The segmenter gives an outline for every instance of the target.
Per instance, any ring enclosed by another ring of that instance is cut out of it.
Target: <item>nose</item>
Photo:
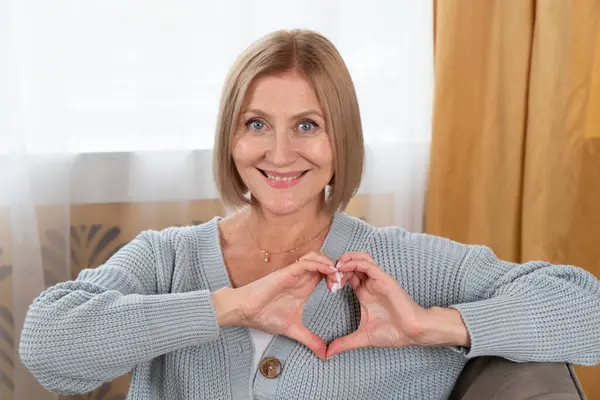
[[[293,141],[286,132],[278,131],[272,138],[270,149],[267,153],[267,159],[275,166],[284,166],[292,163],[297,156],[297,152],[293,143]]]

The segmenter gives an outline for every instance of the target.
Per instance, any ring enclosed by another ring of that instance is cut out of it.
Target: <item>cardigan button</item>
[[[271,379],[275,379],[280,375],[281,371],[281,363],[277,358],[273,357],[268,357],[263,359],[260,366],[260,371],[265,378]]]

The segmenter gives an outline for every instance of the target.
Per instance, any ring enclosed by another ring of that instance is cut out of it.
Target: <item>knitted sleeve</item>
[[[104,383],[128,372],[137,364],[145,362],[163,354],[185,347],[216,340],[219,330],[210,293],[206,290],[183,293],[160,293],[157,288],[161,282],[169,282],[173,269],[184,267],[186,256],[180,248],[180,241],[172,229],[161,232],[144,232],[120,250],[102,267],[82,271],[76,280],[60,283],[44,291],[30,306],[21,335],[19,351],[22,362],[46,389],[62,394],[73,394],[89,392]]]
[[[471,337],[471,349],[459,349],[469,358],[486,355],[494,355],[520,362],[530,361],[539,362],[566,362],[585,365],[594,365],[600,363],[600,282],[590,273],[580,268],[566,265],[553,265],[546,262],[536,261],[519,264],[502,261],[488,248],[480,246],[466,246],[469,252],[459,265],[461,302],[450,306],[460,312]]]
[[[420,233],[412,233],[395,227],[377,228],[370,239],[369,248],[382,268],[395,277],[416,302],[426,308],[436,306],[453,308],[459,311],[470,335],[471,348],[452,347],[468,358],[491,355],[519,362],[566,362],[576,364],[593,365],[600,363],[600,281],[584,269],[567,265],[554,265],[547,262],[536,261],[519,264],[499,260],[491,249],[483,246],[467,245],[448,239]]]

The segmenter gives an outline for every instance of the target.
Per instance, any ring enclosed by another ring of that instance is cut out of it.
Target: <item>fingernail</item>
[[[337,293],[340,288],[340,283],[336,282],[334,283],[333,284],[331,288],[332,293]]]
[[[336,270],[337,269],[343,265],[343,262],[338,261],[335,266]]]
[[[341,283],[341,279],[343,278],[343,273],[341,272],[336,272],[336,278],[338,283]]]
[[[327,267],[333,271],[337,272],[337,269],[333,266],[329,266]]]

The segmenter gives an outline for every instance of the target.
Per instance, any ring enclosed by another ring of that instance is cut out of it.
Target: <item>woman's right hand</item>
[[[270,274],[250,284],[236,289],[224,288],[213,292],[213,298],[219,326],[234,325],[251,327],[271,334],[287,336],[303,344],[309,348],[321,359],[325,359],[326,351],[326,343],[302,324],[302,316],[305,304],[321,280],[328,277],[330,282],[336,280],[336,271],[333,267],[334,263],[327,256],[315,252],[311,252],[302,257],[298,262]]]

